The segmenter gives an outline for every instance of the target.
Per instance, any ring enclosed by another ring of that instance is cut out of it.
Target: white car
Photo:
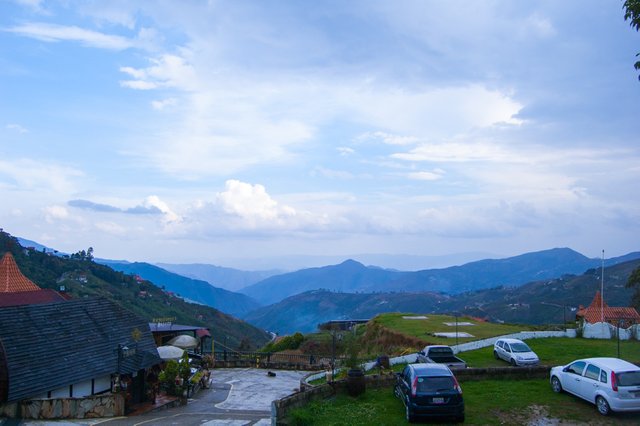
[[[494,357],[497,359],[502,359],[514,366],[523,366],[536,365],[540,362],[538,356],[531,350],[527,344],[520,340],[511,338],[504,338],[497,340],[494,344]]]
[[[566,391],[596,405],[600,414],[607,415],[612,411],[640,411],[640,367],[619,358],[602,358],[590,358],[577,360],[565,366],[553,367],[550,372],[550,381],[553,391],[558,392]]]

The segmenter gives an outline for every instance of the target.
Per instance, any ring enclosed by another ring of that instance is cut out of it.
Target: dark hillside
[[[215,287],[204,281],[188,278],[147,263],[138,262],[132,263],[123,263],[103,260],[99,261],[115,270],[130,274],[135,274],[154,283],[167,291],[172,291],[189,300],[210,306],[234,316],[241,316],[261,306],[258,302],[246,295]]]
[[[261,308],[247,315],[244,319],[257,326],[282,334],[288,334],[298,331],[305,333],[316,331],[318,324],[332,320],[351,319],[369,319],[382,312],[405,312],[426,313],[436,311],[440,303],[450,298],[446,295],[430,293],[348,293],[332,292],[325,290],[315,290],[290,297],[276,304]]]
[[[151,322],[153,318],[174,317],[176,323],[205,326],[210,328],[212,334],[216,340],[222,340],[226,337],[231,347],[237,347],[242,339],[246,337],[258,348],[269,340],[269,335],[245,322],[207,306],[188,303],[180,298],[168,294],[147,280],[137,281],[134,276],[115,271],[107,266],[93,262],[88,252],[82,251],[67,258],[55,256],[40,251],[23,248],[15,238],[4,232],[0,232],[0,256],[7,251],[11,251],[22,273],[42,288],[58,289],[63,284],[67,293],[74,298],[89,297],[104,297],[126,308]]]

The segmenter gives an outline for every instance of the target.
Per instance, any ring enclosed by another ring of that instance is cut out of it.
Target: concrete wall
[[[618,328],[613,325],[608,323],[599,322],[594,324],[584,324],[582,331],[582,335],[584,338],[605,339],[618,339],[617,333],[619,333],[620,340],[628,340],[634,338],[640,341],[640,328],[638,325],[634,325],[626,329]]]
[[[0,416],[15,418],[48,420],[53,419],[94,418],[123,416],[125,412],[124,399],[123,394],[118,394],[106,393],[108,394],[90,396],[85,398],[68,398],[36,399],[28,400],[10,404],[0,404]]]

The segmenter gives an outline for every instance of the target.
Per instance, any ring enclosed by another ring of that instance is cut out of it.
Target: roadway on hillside
[[[212,374],[212,388],[200,390],[194,398],[189,400],[188,405],[161,410],[138,416],[104,419],[64,421],[59,422],[27,421],[19,424],[23,426],[60,426],[64,425],[75,426],[81,425],[120,426],[206,426],[229,425],[238,426],[251,425],[266,426],[271,425],[271,402],[294,393],[299,389],[300,380],[308,371],[269,370],[276,373],[276,377],[269,377],[265,369],[238,368],[236,369],[213,369]]]

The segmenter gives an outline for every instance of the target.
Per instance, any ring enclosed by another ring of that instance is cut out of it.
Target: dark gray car
[[[418,418],[449,417],[455,418],[459,422],[463,422],[465,417],[462,390],[452,372],[446,365],[438,364],[408,364],[401,373],[396,373],[396,383],[394,387],[394,394],[401,399],[405,405],[405,412],[407,421],[412,422]]]

